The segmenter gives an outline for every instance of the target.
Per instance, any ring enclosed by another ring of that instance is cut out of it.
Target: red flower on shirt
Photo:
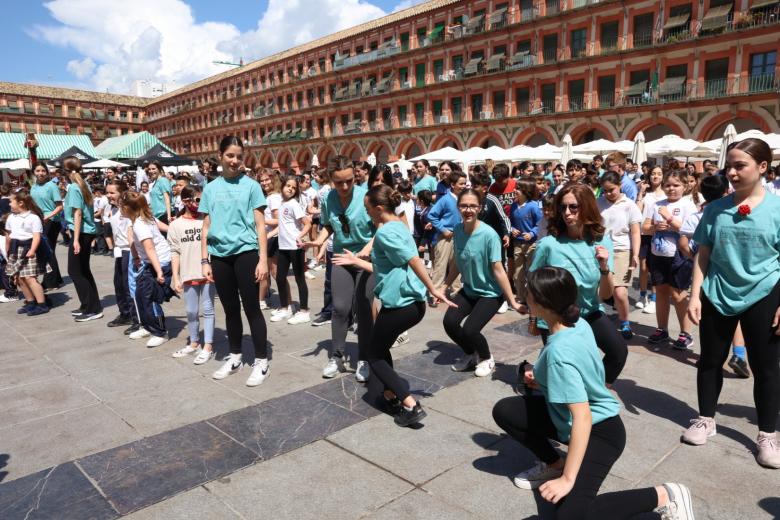
[[[738,211],[739,215],[743,216],[747,216],[751,213],[751,209],[749,205],[745,204],[738,206]]]

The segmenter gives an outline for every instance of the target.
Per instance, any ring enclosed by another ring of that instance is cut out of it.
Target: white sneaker
[[[669,502],[664,506],[655,510],[660,514],[662,520],[694,520],[694,514],[692,506],[692,499],[691,494],[687,486],[676,483],[666,483],[662,485],[666,488],[669,498]]]
[[[270,307],[269,306],[265,300],[260,300],[259,304],[260,306],[260,310],[266,310]]]
[[[338,356],[334,356],[329,358],[329,360],[326,366],[323,370],[323,377],[329,379],[334,377],[345,370],[343,357]]]
[[[152,336],[146,344],[147,348],[152,348],[160,346],[168,341],[168,339],[167,335],[165,336]]]
[[[544,463],[539,461],[535,466],[516,475],[513,480],[514,484],[519,488],[529,490],[536,489],[541,486],[544,482],[558,478],[562,475],[562,469],[554,469],[549,467]]]
[[[193,364],[200,365],[204,364],[210,360],[215,356],[215,351],[207,351],[203,349],[199,349],[198,353],[193,360]]]
[[[508,308],[508,304],[505,300],[500,307],[497,312],[499,314],[503,314],[507,312]]]
[[[430,260],[426,260],[425,262],[425,266],[427,269],[431,269],[432,267],[432,262]]]
[[[640,299],[635,302],[635,307],[639,309],[643,309],[645,306],[647,302],[647,295],[644,296],[644,297]]]
[[[287,323],[291,325],[301,324],[310,322],[310,312],[301,310],[295,313],[291,318],[287,320]]]
[[[306,279],[313,280],[311,279],[316,279],[316,277],[312,272],[307,270],[304,275]]]
[[[178,358],[185,357],[201,349],[195,348],[188,344],[184,347],[174,352],[172,355],[173,358]]]
[[[391,345],[391,348],[402,346],[410,341],[408,331],[405,331],[400,335],[396,338],[395,342]]]
[[[268,377],[270,368],[268,359],[256,359],[252,365],[252,371],[246,382],[246,386],[251,387],[257,386],[263,383]]]
[[[8,303],[18,301],[18,298],[8,298],[3,294],[1,295],[0,296],[0,303]]]
[[[318,264],[312,269],[315,271],[321,271],[326,269],[326,266],[322,264]]]
[[[367,382],[370,376],[370,369],[367,361],[358,361],[355,374],[355,377],[357,381],[362,383]]]
[[[313,258],[307,262],[307,265],[308,269],[314,269],[317,265],[317,263],[315,259]]]
[[[477,365],[478,359],[476,353],[471,355],[465,355],[459,359],[451,366],[451,370],[457,372],[464,372],[468,370]]]
[[[150,332],[143,328],[139,328],[138,330],[130,334],[129,334],[128,338],[133,340],[145,338],[151,336]]]
[[[292,312],[289,308],[285,308],[277,312],[273,313],[270,319],[271,322],[278,322],[289,319],[293,316]]]
[[[212,374],[213,379],[218,380],[224,379],[229,375],[236,373],[242,368],[242,361],[241,354],[233,354],[231,353],[220,368]]]
[[[489,359],[483,360],[476,365],[475,372],[475,377],[485,377],[491,374],[495,368],[495,363],[492,355]]]
[[[656,310],[656,302],[654,301],[648,301],[642,310],[643,313],[648,314],[655,314]]]

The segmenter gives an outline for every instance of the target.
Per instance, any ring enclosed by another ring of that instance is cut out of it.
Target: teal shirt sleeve
[[[385,253],[389,261],[394,265],[400,267],[407,265],[410,260],[418,255],[416,248],[410,234],[403,234],[395,230],[390,233],[377,233],[374,239],[380,241],[382,249]]]
[[[613,243],[610,237],[605,234],[601,241],[600,240],[597,244],[607,249],[609,253],[608,263],[608,267],[611,272],[614,272],[614,250]],[[595,257],[595,248],[594,250],[594,259]]]
[[[712,216],[713,212],[713,206],[709,206],[705,208],[700,221],[693,235],[693,240],[701,246],[712,248],[713,244],[712,236],[713,218]]]
[[[490,268],[496,262],[502,262],[502,246],[500,240],[496,234],[490,234],[488,239],[488,243],[487,247],[488,251],[488,259],[491,265]]]
[[[207,185],[204,189],[201,195],[201,200],[199,204],[199,212],[206,214],[210,214],[212,211],[212,200],[211,191],[209,188],[210,185]]]
[[[330,215],[329,211],[328,204],[330,197],[330,191],[321,202],[320,218],[320,222],[322,226],[331,226],[330,221]]]
[[[549,264],[547,257],[549,249],[549,238],[545,237],[537,243],[536,251],[535,251],[531,265],[529,268],[529,272],[534,271]]]
[[[548,364],[546,368],[546,373],[547,393],[546,398],[548,402],[553,403],[564,404],[588,402],[588,397],[584,382],[580,371],[569,363],[557,360]]]
[[[267,207],[266,199],[263,193],[262,189],[258,183],[253,183],[250,194],[250,203],[253,209],[259,209]]]

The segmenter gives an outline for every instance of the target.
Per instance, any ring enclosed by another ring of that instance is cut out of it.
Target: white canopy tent
[[[115,161],[108,159],[99,159],[99,160],[83,165],[82,168],[87,169],[101,169],[108,168],[129,167],[129,165],[121,162]]]
[[[613,142],[605,139],[599,139],[589,142],[574,146],[572,148],[575,158],[591,160],[594,155],[607,155],[613,152],[620,152],[626,154],[631,154],[635,142],[627,140],[617,142]]]
[[[29,159],[24,158],[18,159],[11,161],[0,163],[0,169],[16,170],[25,169],[30,169],[30,163]]]
[[[428,162],[436,163],[447,160],[451,160],[456,162],[460,162],[463,152],[451,147],[445,147],[438,150],[432,151],[422,155],[412,158],[411,161],[417,161],[423,159],[430,161]]]
[[[699,142],[691,139],[685,139],[675,135],[670,134],[645,144],[645,149],[648,157],[668,157],[699,158],[704,159],[713,157],[713,151],[709,149],[704,149]]]

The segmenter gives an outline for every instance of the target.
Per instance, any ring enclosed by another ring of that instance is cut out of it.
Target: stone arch
[[[572,139],[574,145],[580,144],[600,139],[606,139],[612,141],[617,141],[617,132],[607,124],[605,124],[598,122],[591,122],[579,125],[573,128],[569,133]]]
[[[704,141],[722,137],[725,127],[730,123],[734,124],[738,133],[753,129],[757,129],[765,133],[771,133],[772,129],[766,119],[760,113],[752,111],[737,110],[735,114],[730,111],[717,113],[709,117],[705,117],[694,130],[694,134],[699,140]]]
[[[306,168],[310,165],[312,157],[311,151],[308,147],[304,146],[296,153],[296,162],[299,168],[302,169]]]
[[[291,153],[286,149],[282,149],[277,153],[276,162],[276,166],[283,172],[281,173],[286,173],[286,169],[293,167],[293,157]]]
[[[536,141],[543,138],[545,142],[553,144],[557,141],[556,134],[549,129],[541,126],[537,126],[535,127],[529,127],[519,131],[512,139],[513,146],[524,144],[524,145],[528,145],[529,141]]]
[[[266,168],[271,168],[274,163],[274,158],[272,152],[265,150],[260,152],[258,159],[258,163],[262,166]]]
[[[342,146],[340,155],[346,156],[347,157],[354,161],[360,160],[362,157],[362,151],[358,143],[350,142]]]
[[[437,136],[434,138],[430,146],[431,150],[437,150],[446,147],[451,147],[460,150],[466,148],[464,143],[461,138],[456,135],[452,134],[445,133]]]
[[[640,130],[645,134],[645,138],[648,142],[668,134],[673,134],[683,138],[689,138],[689,133],[685,124],[675,116],[676,122],[668,117],[658,117],[650,119],[641,118],[637,123],[628,128],[625,132],[625,139],[632,141]],[[649,138],[648,133],[653,136]]]
[[[391,149],[390,145],[383,141],[379,140],[371,143],[366,150],[368,156],[372,153],[375,154],[378,163],[388,163],[390,157]]]
[[[397,146],[396,152],[396,156],[399,157],[403,155],[408,159],[421,155],[427,151],[426,147],[420,139],[415,137],[408,137],[408,138],[401,140]]]
[[[325,167],[329,159],[337,155],[334,148],[329,145],[323,145],[317,150],[317,154],[321,167]]]
[[[508,147],[504,136],[493,131],[485,130],[477,133],[470,139],[469,147],[475,147],[488,148],[492,146],[497,146],[502,148],[506,148]]]

